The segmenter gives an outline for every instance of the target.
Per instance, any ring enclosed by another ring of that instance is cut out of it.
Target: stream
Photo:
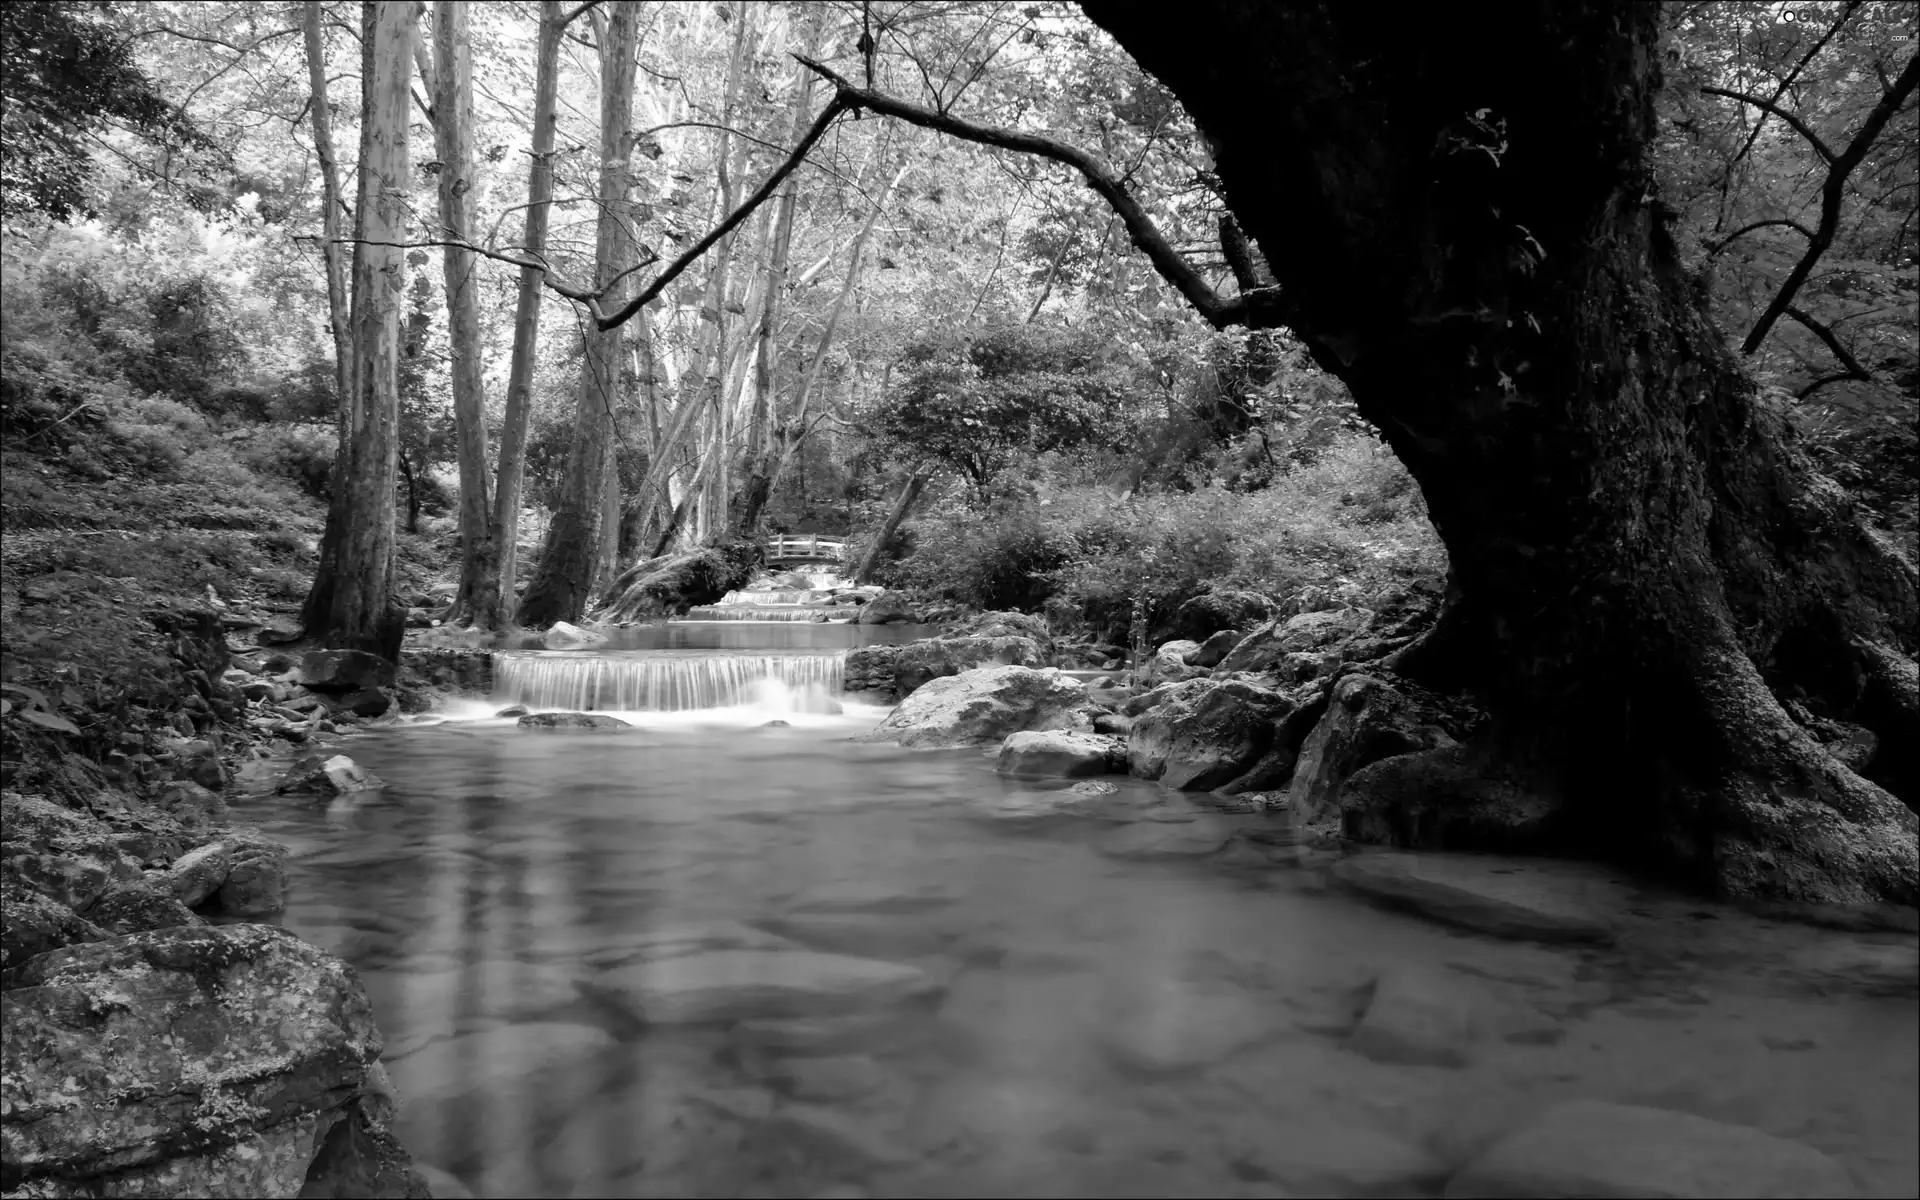
[[[384,791],[325,799],[263,796],[234,804],[234,816],[292,847],[285,927],[353,964],[371,996],[403,1107],[397,1130],[416,1158],[481,1196],[1131,1196],[1438,1195],[1448,1173],[1518,1121],[1559,1100],[1590,1098],[1675,1109],[1797,1140],[1834,1156],[1866,1196],[1920,1195],[1920,1028],[1906,971],[1913,935],[1815,930],[1607,876],[1621,926],[1613,945],[1548,944],[1488,936],[1373,905],[1329,874],[1336,853],[1303,849],[1280,822],[1129,778],[1080,814],[1035,805],[1068,782],[1003,778],[983,750],[914,752],[858,741],[885,713],[837,699],[838,664],[853,643],[917,636],[912,628],[729,621],[655,626],[589,651],[503,653],[495,696],[462,702],[430,721],[355,734],[339,748],[386,782]],[[1357,1047],[1354,1028],[1382,977],[1432,986],[1475,1010],[1438,1052]],[[1228,849],[1201,857],[1128,852],[1115,830],[1226,822]],[[631,729],[536,732],[491,714],[505,704],[613,710]],[[767,962],[795,964],[803,979],[767,979]]]

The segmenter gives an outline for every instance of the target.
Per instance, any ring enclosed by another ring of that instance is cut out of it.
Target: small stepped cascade
[[[731,707],[782,698],[796,712],[835,712],[843,685],[845,653],[687,653],[654,651],[626,654],[585,655],[565,652],[512,652],[493,655],[495,695],[501,702],[568,711],[632,711],[677,712]]]
[[[811,621],[821,614],[850,619],[857,616],[858,609],[851,606],[809,606],[723,605],[699,606],[689,609],[684,619],[692,621],[723,621],[790,622]]]

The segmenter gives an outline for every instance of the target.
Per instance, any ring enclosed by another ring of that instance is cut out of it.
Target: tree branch
[[[1846,373],[1838,378],[1872,381],[1874,377],[1840,341],[1831,328],[1817,320],[1799,308],[1789,305],[1785,309],[1785,314],[1813,333],[1846,369]],[[1822,379],[1800,394],[1802,398],[1816,387],[1837,380],[1831,379]]]
[[[1848,22],[1860,6],[1861,0],[1850,0],[1838,19],[1815,43],[1777,86],[1771,100],[1777,103],[1799,75],[1819,52]],[[1728,169],[1743,159],[1755,143],[1764,126],[1765,113],[1750,131],[1741,149],[1730,161]]]
[[[1836,156],[1820,137],[1795,114],[1781,107],[1774,101],[1727,89],[1706,85],[1700,89],[1704,94],[1717,95],[1738,100],[1778,116],[1805,139],[1822,159],[1830,165],[1836,161]]]
[[[582,303],[597,320],[601,319],[597,303],[600,294],[564,282],[553,277],[552,268],[546,264],[532,259],[520,258],[479,247],[463,240],[433,239],[399,242],[341,238],[336,240],[341,244],[375,245],[396,248],[428,248],[452,246],[470,251],[483,257],[525,269],[541,272],[543,285],[567,299]],[[644,261],[628,271],[650,265]]]
[[[1847,178],[1865,157],[1881,131],[1920,84],[1920,54],[1911,57],[1893,87],[1882,96],[1842,154],[1835,158],[1828,154],[1831,165],[1822,188],[1820,221],[1814,237],[1772,301],[1742,345],[1742,353],[1754,354],[1789,305],[1837,233]]]
[[[1706,243],[1710,254],[1716,255],[1740,236],[1761,228],[1775,226],[1788,227],[1798,232],[1810,241],[1815,240],[1816,234],[1797,221],[1790,219],[1769,219],[1750,223],[1716,242]]]
[[[734,211],[670,264],[618,312],[604,316],[594,310],[596,326],[604,331],[623,324],[659,295],[669,283],[760,206],[799,165],[832,125],[850,107],[837,95],[827,104],[808,131],[780,166],[774,170],[757,190]]]
[[[1170,244],[1145,211],[1105,165],[1078,148],[1035,134],[981,125],[854,85],[823,65],[796,54],[800,62],[836,86],[835,105],[854,111],[865,110],[892,117],[967,141],[1039,156],[1074,168],[1120,217],[1134,242],[1158,271],[1216,329],[1237,324],[1265,327],[1280,324],[1281,303],[1277,290],[1264,288],[1232,298],[1222,298]]]

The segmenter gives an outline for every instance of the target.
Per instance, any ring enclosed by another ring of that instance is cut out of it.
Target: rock
[[[298,620],[288,615],[276,615],[268,619],[254,637],[260,645],[275,645],[296,642],[305,636],[305,626]]]
[[[152,799],[153,806],[178,822],[183,829],[194,831],[208,830],[224,825],[228,818],[228,810],[225,802],[218,794],[196,783],[185,781],[177,781],[165,785]]]
[[[113,886],[140,879],[139,863],[123,854],[105,825],[90,814],[67,809],[44,798],[9,792],[0,797],[0,879],[36,893],[80,915]]]
[[[382,789],[387,785],[378,777],[366,771],[347,756],[318,753],[304,756],[290,766],[277,791],[283,794],[293,792],[343,794]]]
[[[385,715],[394,705],[394,695],[388,691],[368,688],[322,698],[323,704],[329,714],[337,717],[346,714],[369,719]]]
[[[547,1078],[595,1076],[606,1069],[617,1042],[603,1029],[583,1024],[559,1021],[507,1025],[431,1042],[387,1064],[393,1086],[409,1105],[429,1110],[475,1096],[520,1097],[527,1101],[538,1100]]]
[[[1113,773],[1125,763],[1123,747],[1112,737],[1055,730],[1015,732],[1006,738],[997,756],[996,769],[1005,774],[1076,777]]]
[[[875,645],[852,648],[843,661],[843,690],[877,703],[890,704],[896,702],[895,667],[901,648],[897,645]]]
[[[730,950],[704,953],[607,971],[580,982],[581,991],[644,1024],[688,1024],[721,1023],[757,1018],[827,1015],[882,1007],[936,994],[942,989],[936,980],[914,967],[877,960],[811,952]]]
[[[1240,682],[1194,681],[1136,719],[1126,745],[1130,773],[1182,790],[1206,790],[1226,784],[1255,766],[1272,746],[1275,723],[1294,707],[1285,696]]]
[[[1264,1124],[1231,1154],[1236,1174],[1270,1181],[1285,1189],[1284,1195],[1329,1196],[1430,1196],[1446,1176],[1446,1165],[1419,1147],[1384,1132],[1323,1115],[1310,1114],[1304,1119],[1275,1120]]]
[[[423,1163],[415,1163],[413,1170],[427,1184],[432,1200],[474,1200],[475,1194],[459,1177],[441,1168]]]
[[[1026,730],[1060,729],[1085,731],[1091,729],[1092,711],[1080,682],[1055,671],[1008,666],[975,669],[931,681],[906,698],[865,740],[894,741],[905,747],[929,748],[977,745],[1001,741],[1009,734]]]
[[[630,723],[607,715],[572,712],[555,713],[536,713],[520,717],[517,723],[523,729],[598,729],[631,728]]]
[[[1364,766],[1392,756],[1452,747],[1457,741],[1442,724],[1450,719],[1436,698],[1405,681],[1374,674],[1348,674],[1335,684],[1328,708],[1301,748],[1288,793],[1288,806],[1305,821],[1317,821],[1338,811],[1341,789],[1347,778]]]
[[[988,611],[960,620],[946,629],[945,637],[984,637],[989,638],[1023,636],[1031,639],[1041,648],[1041,652],[1050,659],[1055,652],[1055,646],[1047,622],[1041,617],[1015,611]]]
[[[109,934],[64,905],[27,888],[15,886],[10,882],[0,886],[0,969],[13,968],[40,954],[66,946],[104,940]]]
[[[335,1122],[314,1154],[299,1194],[300,1200],[327,1200],[366,1197],[396,1197],[408,1200],[450,1200],[449,1194],[432,1189],[432,1181],[413,1164],[409,1154],[382,1122],[369,1115],[364,1097]]]
[[[1473,1044],[1486,1030],[1485,1000],[1464,982],[1442,972],[1414,965],[1399,965],[1388,970],[1375,981],[1365,1013],[1347,1041],[1348,1048],[1380,1063],[1460,1067],[1470,1062]]]
[[[1367,896],[1441,921],[1500,937],[1551,942],[1610,943],[1615,933],[1606,913],[1626,911],[1631,901],[1632,890],[1605,875],[1587,871],[1578,863],[1505,859],[1489,856],[1451,856],[1386,852],[1356,855],[1334,865],[1332,875]]]
[[[609,639],[606,634],[595,630],[585,629],[564,621],[559,621],[548,627],[543,636],[543,644],[550,649],[564,649],[605,644]]]
[[[1208,669],[1218,666],[1227,656],[1246,636],[1245,632],[1235,629],[1224,629],[1206,638],[1188,658],[1188,662],[1194,667]]]
[[[1109,1056],[1124,1072],[1151,1078],[1195,1072],[1274,1035],[1281,1027],[1281,1011],[1275,1004],[1258,1002],[1246,992],[1202,989],[1177,980],[1161,979],[1142,991],[1126,996],[1102,1030],[1101,1042]]]
[[[863,625],[875,625],[899,623],[913,624],[919,622],[919,617],[903,595],[895,592],[884,592],[870,599],[859,611],[857,623]]]
[[[213,842],[187,852],[174,861],[167,869],[167,879],[176,900],[190,909],[201,905],[214,895],[226,880],[232,864],[232,853],[224,842]]]
[[[315,690],[341,693],[392,687],[396,680],[396,664],[375,654],[357,650],[317,650],[302,655],[297,668],[294,683]]]
[[[760,1052],[781,1055],[839,1055],[853,1053],[889,1053],[921,1039],[924,1024],[893,1009],[873,1012],[821,1017],[752,1019],[735,1024],[730,1034],[736,1043]]]
[[[1489,768],[1484,757],[1464,745],[1382,759],[1358,770],[1339,786],[1338,799],[1344,835],[1357,842],[1390,844],[1406,848],[1524,853],[1563,850],[1565,804],[1559,795],[1544,793],[1531,780],[1507,778]]]
[[[174,770],[176,779],[189,781],[203,788],[216,791],[224,788],[227,782],[227,772],[218,749],[211,742],[193,739],[176,751]]]
[[[51,951],[12,971],[0,1004],[4,1017],[5,1072],[0,1081],[0,1124],[10,1187],[89,1195],[95,1178],[112,1174],[116,1195],[292,1195],[300,1189],[321,1123],[356,1095],[382,1047],[369,1004],[347,965],[276,928],[254,925],[171,928]]]
[[[893,658],[892,686],[896,698],[905,698],[932,679],[954,675],[983,666],[1012,665],[1040,668],[1046,666],[1046,658],[1038,643],[1030,637],[1009,635],[993,637],[946,637],[925,639],[899,646]]]
[[[1585,1100],[1560,1103],[1500,1141],[1448,1181],[1446,1197],[1729,1197],[1850,1197],[1858,1194],[1843,1166],[1810,1146],[1769,1135],[1757,1129],[1721,1123],[1687,1113]]]
[[[1176,609],[1171,627],[1173,636],[1203,642],[1224,631],[1245,631],[1270,619],[1275,611],[1273,603],[1264,596],[1245,591],[1215,591],[1192,597],[1184,602]]]
[[[148,886],[145,882],[122,884],[110,890],[87,911],[87,919],[109,934],[127,934],[203,923],[166,888],[163,876],[160,887]]]
[[[514,718],[528,715],[530,711],[525,705],[515,704],[499,710],[493,715],[497,718]]]
[[[1218,852],[1230,839],[1232,830],[1216,819],[1201,818],[1177,823],[1148,820],[1126,825],[1102,836],[1096,845],[1100,852],[1115,858],[1150,860],[1200,857]]]
[[[232,860],[226,878],[215,894],[215,899],[222,913],[233,916],[266,916],[282,911],[285,905],[287,849],[279,844],[255,840],[235,840],[228,842]]]
[[[1172,640],[1161,645],[1146,665],[1147,680],[1155,684],[1184,681],[1205,674],[1202,670],[1189,664],[1188,657],[1200,649],[1199,643],[1191,640]]]
[[[1127,737],[1131,732],[1134,722],[1134,718],[1112,712],[1100,712],[1093,717],[1093,728],[1096,733],[1122,738]]]
[[[1218,670],[1225,672],[1274,672],[1290,654],[1325,650],[1356,635],[1367,626],[1373,615],[1368,609],[1353,608],[1334,611],[1307,612],[1285,619],[1272,621],[1255,629],[1219,663]]]

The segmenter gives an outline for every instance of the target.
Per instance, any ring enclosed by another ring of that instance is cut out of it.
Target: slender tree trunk
[[[1089,10],[1184,103],[1211,142],[1230,207],[1275,271],[1284,319],[1337,375],[1414,474],[1448,551],[1461,598],[1405,667],[1474,687],[1496,715],[1490,733],[1471,747],[1389,760],[1350,782],[1342,801],[1351,834],[1412,844],[1561,846],[1667,867],[1725,892],[1797,900],[1920,901],[1920,818],[1868,776],[1913,793],[1907,745],[1920,707],[1913,663],[1920,592],[1913,568],[1865,528],[1842,491],[1816,475],[1706,317],[1666,226],[1649,162],[1658,76],[1657,9],[1580,0],[1517,9],[1500,23],[1461,22],[1447,9],[1410,9],[1388,24],[1361,7],[1194,3],[1170,21],[1163,6],[1129,0]],[[1806,715],[1861,723],[1882,739],[1863,776],[1826,753]]]
[[[519,623],[529,626],[581,620],[599,574],[607,471],[611,467],[614,409],[619,393],[622,326],[609,330],[589,329],[562,498],[549,528],[538,572],[519,609]],[[597,281],[605,307],[622,305],[626,284],[614,282],[631,258],[630,228],[627,218],[629,133],[634,86],[639,10],[630,0],[612,3],[601,39],[601,165],[596,245]]]
[[[869,581],[885,546],[890,542],[920,496],[930,478],[930,474],[922,470],[915,470],[908,477],[893,508],[875,538],[863,555],[853,575],[855,584],[865,584]]]
[[[446,619],[450,624],[469,623],[485,608],[483,593],[499,586],[498,552],[489,497],[485,402],[476,254],[452,243],[443,248],[457,457],[460,485],[459,527],[463,560],[457,592]],[[471,55],[468,43],[469,5],[465,0],[436,0],[434,8],[432,97],[436,149],[441,165],[438,174],[440,218],[449,242],[471,242],[473,177]]]
[[[491,523],[491,536],[496,549],[492,577],[478,580],[472,596],[474,624],[497,630],[511,624],[518,573],[518,546],[528,421],[543,302],[541,271],[521,268],[513,340]],[[543,260],[551,206],[559,48],[563,32],[562,0],[541,0],[536,60],[534,108],[527,208],[522,253],[530,259]]]
[[[407,111],[413,37],[417,36],[412,0],[384,0],[371,7],[363,87],[363,130],[358,219],[362,237],[356,253],[354,353],[357,402],[350,454],[336,492],[342,499],[336,554],[331,562],[324,557],[306,608],[308,633],[327,647],[361,649],[396,659],[405,617],[392,601],[401,301],[407,272],[404,254],[410,183]]]
[[[349,252],[340,235],[341,183],[334,144],[326,78],[326,65],[322,32],[322,16],[320,0],[308,0],[303,6],[303,25],[310,80],[310,100],[316,155],[320,164],[323,188],[322,251],[327,283],[329,326],[335,349],[336,399],[339,408],[342,435],[351,427],[349,400],[355,393],[351,377],[353,363],[347,273]]]

